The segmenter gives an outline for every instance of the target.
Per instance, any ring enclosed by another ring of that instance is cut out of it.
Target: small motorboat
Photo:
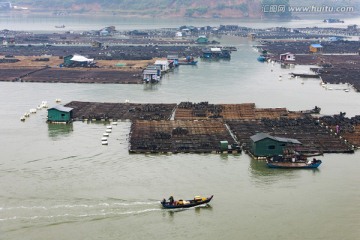
[[[300,158],[293,158],[289,159],[282,156],[275,156],[271,158],[268,158],[266,162],[268,167],[273,168],[278,168],[297,169],[301,169],[318,168],[322,162],[321,160],[313,158],[313,160],[308,160],[302,156],[301,160]]]
[[[275,155],[271,157],[267,157],[266,163],[269,168],[276,168],[297,169],[310,169],[317,168],[321,165],[322,161],[318,159],[314,158],[312,160],[308,160],[308,156],[312,154],[300,153],[292,149],[284,149],[282,155]]]
[[[197,196],[190,200],[182,200],[174,201],[174,200],[171,196],[167,202],[164,198],[163,201],[161,203],[163,207],[164,208],[168,209],[187,208],[193,207],[209,203],[212,200],[213,196],[213,195],[209,197],[208,198],[204,197]]]
[[[275,168],[300,169],[318,168],[322,162],[321,160],[318,160],[306,162],[273,162],[268,160],[267,162],[267,166],[271,168]]]
[[[197,62],[199,61],[180,61],[179,60],[178,65],[197,65]]]

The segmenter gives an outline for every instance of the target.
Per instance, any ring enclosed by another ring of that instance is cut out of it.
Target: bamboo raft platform
[[[235,142],[222,121],[215,120],[201,121],[184,121],[180,120],[170,121],[141,121],[140,120],[133,122],[131,127],[129,152],[134,153],[210,153],[219,152],[220,141],[228,141],[229,144],[234,144]]]
[[[64,106],[73,108],[73,121],[80,121],[89,120],[93,121],[132,120],[129,153],[213,153],[219,152],[220,141],[228,141],[229,145],[240,145],[244,151],[250,152],[250,137],[260,131],[274,136],[298,139],[302,144],[301,151],[308,153],[351,153],[360,146],[360,116],[349,119],[344,117],[328,116],[319,118],[310,114],[313,111],[290,111],[285,108],[256,108],[255,103],[233,104],[210,104],[206,102],[198,103],[183,102],[179,104],[147,104],[125,103],[106,103],[73,101]],[[336,125],[340,126],[341,131],[336,133]],[[171,120],[174,115],[176,120]]]
[[[282,117],[295,118],[299,118],[305,115],[300,111],[289,111],[285,108],[256,108],[255,103],[231,104],[210,104],[207,102],[195,103],[185,102],[181,102],[178,106],[175,113],[175,120],[196,120],[217,119],[221,119],[228,120],[235,119],[250,120],[266,118],[274,119]]]
[[[226,121],[245,151],[251,151],[251,146],[250,137],[258,132],[264,132],[273,136],[297,139],[303,144],[299,150],[299,151],[309,153],[350,153],[354,152],[354,148],[348,141],[333,134],[329,129],[318,123],[316,119],[309,117],[305,118],[293,119],[265,119],[248,121],[250,120],[236,120]]]
[[[1,68],[2,77],[0,77],[0,81],[25,82],[59,83],[94,83],[129,84],[142,84],[141,70],[133,71],[123,71],[107,69],[92,68],[74,69],[54,68],[44,67],[42,68],[32,68],[16,69],[16,70],[9,68]]]
[[[94,120],[101,121],[99,120],[107,121],[111,119],[114,120],[136,120],[140,119],[145,120],[168,120],[170,119],[175,108],[177,104],[146,104],[124,103],[108,103],[88,102],[72,101],[64,106],[73,108],[73,120]]]

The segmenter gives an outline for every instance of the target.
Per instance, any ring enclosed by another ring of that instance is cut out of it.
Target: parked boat
[[[181,65],[196,65],[198,61],[195,61],[193,57],[187,56],[189,57],[186,57],[185,59],[181,59],[177,61],[179,62],[176,64]]]
[[[339,19],[331,18],[327,18],[329,19],[324,19],[323,22],[326,23],[344,23],[344,21]]]
[[[308,110],[293,111],[289,111],[289,112],[296,113],[311,114],[319,114],[321,110],[321,108],[316,106],[312,109]]]
[[[295,155],[291,157],[287,156],[278,155],[267,159],[267,166],[271,168],[284,168],[301,169],[314,168],[318,168],[322,162],[321,160],[313,158],[312,160],[307,160],[307,157],[299,154],[300,155]]]
[[[261,55],[256,59],[260,62],[264,62],[268,60],[268,57],[264,56],[265,55]]]
[[[182,61],[184,62],[180,61],[179,60],[178,65],[197,65],[197,62],[199,61],[189,61],[191,62]]]
[[[209,198],[197,196],[190,200],[182,200],[174,201],[173,197],[171,196],[168,201],[165,200],[167,199],[163,199],[163,200],[161,203],[163,207],[164,208],[169,209],[188,208],[197,206],[209,203],[212,200],[213,196],[207,197]]]

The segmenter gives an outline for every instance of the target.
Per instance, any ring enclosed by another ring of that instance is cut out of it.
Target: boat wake
[[[104,201],[106,202],[88,200],[82,203],[61,203],[50,205],[25,205],[25,204],[18,206],[2,206],[0,209],[0,222],[5,226],[16,226],[21,228],[25,227],[42,226],[50,224],[60,224],[72,222],[97,221],[112,218],[120,218],[129,216],[149,214],[155,212],[160,212],[159,201],[134,201],[116,200]]]

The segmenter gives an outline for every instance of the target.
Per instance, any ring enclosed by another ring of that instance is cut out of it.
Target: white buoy
[[[108,141],[102,141],[102,145],[108,145]]]
[[[102,137],[101,141],[102,140],[103,141],[107,141],[108,138],[106,137]]]
[[[32,112],[33,114],[37,112],[37,110],[35,109],[31,109],[29,110],[31,114]]]
[[[23,116],[19,119],[22,121],[25,121],[25,116]]]
[[[127,99],[126,98],[125,103],[129,103],[130,101],[131,100]]]
[[[349,92],[350,90],[349,89],[345,89],[345,92]]]
[[[104,138],[105,137],[109,137],[109,133],[103,133]]]
[[[112,129],[112,126],[107,126],[107,129]]]
[[[119,123],[115,122],[112,122],[112,125],[117,125]]]
[[[62,99],[58,98],[54,101],[58,103],[62,101],[60,100]]]
[[[47,101],[42,101],[41,105],[39,105],[43,108],[48,108]]]
[[[25,112],[27,113],[24,113],[24,117],[30,117],[30,113],[29,112]]]
[[[111,133],[113,131],[111,129],[107,129],[106,132],[107,133]]]

